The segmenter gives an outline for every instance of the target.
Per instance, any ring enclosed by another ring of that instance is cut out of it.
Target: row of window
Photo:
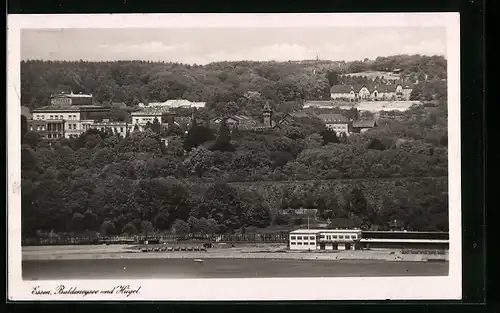
[[[49,118],[49,120],[59,120],[57,119],[63,120],[64,118],[64,116],[62,115],[50,115]],[[68,115],[68,120],[77,120],[77,115]],[[45,120],[45,115],[41,114],[42,115],[37,115],[36,118],[38,120]]]
[[[68,129],[72,129],[76,130],[77,124],[68,124]]]
[[[45,131],[45,126],[43,125],[37,125],[36,128],[37,131]],[[29,127],[30,131],[33,131],[34,130],[33,126],[31,126]]]
[[[47,130],[50,131],[62,131],[63,129],[63,125],[59,123],[57,124],[49,124],[51,123],[47,124]]]
[[[321,234],[320,239],[325,239],[329,240],[334,239],[357,239],[357,235],[322,235]]]
[[[125,132],[124,131],[124,127],[112,127],[111,129],[116,133],[120,132],[121,133]],[[103,133],[106,129],[106,127],[101,127],[99,128]],[[129,130],[131,129],[130,127]],[[119,132],[118,130],[119,128]]]
[[[315,242],[308,242],[310,243],[306,242],[302,243],[303,242],[290,242],[291,245],[315,245]]]
[[[306,240],[310,239],[311,240],[315,240],[315,236],[291,236],[290,239],[293,240],[297,239],[298,240]]]
[[[62,134],[58,133],[60,134],[47,134],[47,138],[50,139],[54,139],[61,138],[62,136]]]

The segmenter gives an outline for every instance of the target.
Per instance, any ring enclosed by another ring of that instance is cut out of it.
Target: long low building
[[[380,248],[396,248],[400,249],[409,248],[436,249],[448,249],[449,245],[448,233],[442,232],[365,232],[359,229],[298,229],[289,233],[289,250],[348,250]]]
[[[291,250],[354,250],[360,248],[360,241],[362,234],[361,229],[298,229],[289,233],[289,245]]]

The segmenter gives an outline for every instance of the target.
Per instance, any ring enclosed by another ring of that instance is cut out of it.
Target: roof
[[[306,101],[304,102],[304,106],[322,106],[329,105],[327,106],[332,106],[335,104],[332,101],[328,100],[329,101],[314,100],[312,101]]]
[[[362,128],[368,128],[375,127],[376,125],[376,121],[374,120],[358,120],[353,122],[353,127]]]
[[[318,117],[324,121],[327,122],[348,122],[349,120],[347,118],[340,114],[319,114]]]
[[[51,94],[50,98],[64,97],[75,98],[91,98],[93,97],[92,94],[86,94],[80,93],[76,94],[72,93],[74,92],[66,93],[63,92],[58,94],[52,95]]]
[[[354,229],[298,229],[290,232],[290,234],[308,234],[327,233],[336,233],[355,232],[362,232],[360,231],[362,230],[353,228]]]
[[[76,112],[81,111],[91,111],[95,110],[100,111],[109,111],[109,108],[103,107],[104,106],[92,105],[71,105],[63,106],[57,105],[59,106],[46,106],[38,108],[33,110],[34,113],[39,112],[57,112],[72,111]]]
[[[313,113],[309,113],[301,111],[295,111],[297,112],[293,112],[286,115],[288,115],[292,117],[299,118],[309,117],[313,117],[314,115]]]
[[[123,121],[109,122],[111,121],[102,121],[98,122],[94,122],[93,125],[96,126],[123,126],[132,123],[128,123]]]
[[[147,107],[143,107],[138,111],[133,112],[130,114],[134,116],[153,115],[161,115],[167,113],[171,113],[168,107],[158,106],[145,106]]]
[[[325,229],[320,231],[323,233],[337,233],[354,232],[362,232],[361,229],[354,228],[350,228],[348,229]]]
[[[393,84],[389,85],[379,85],[374,88],[375,91],[375,89],[379,92],[395,92],[398,84]]]
[[[314,234],[318,233],[322,231],[321,229],[296,229],[298,230],[291,231],[290,234]]]
[[[178,116],[180,117],[175,117],[174,122],[174,123],[181,124],[190,124],[191,122],[191,117],[186,117]]]
[[[173,100],[168,100],[164,102],[150,102],[149,104],[139,103],[139,106],[144,108],[149,107],[167,107],[171,108],[186,107],[203,107],[205,106],[205,102],[192,102],[188,100],[182,99],[177,99]]]
[[[368,242],[389,243],[438,243],[449,243],[449,240],[437,239],[383,239],[367,238],[363,238],[359,240],[362,242]]]
[[[354,88],[350,85],[333,85],[330,89],[330,93],[350,93],[350,91]]]

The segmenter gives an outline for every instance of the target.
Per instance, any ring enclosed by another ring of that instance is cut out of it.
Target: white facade
[[[361,230],[357,229],[301,229],[290,232],[289,236],[289,244],[290,250],[354,250],[361,239]]]
[[[349,123],[345,122],[347,123],[327,123],[325,124],[327,128],[332,130],[336,132],[337,135],[344,133],[348,135],[349,135],[350,131],[349,127]]]
[[[152,102],[147,104],[141,103],[140,102],[138,106],[142,108],[149,107],[157,107],[178,108],[204,108],[205,106],[205,102],[192,102],[188,100],[183,99],[179,99],[177,100],[168,100],[164,102]]]
[[[349,93],[331,93],[331,99],[347,99],[352,101],[356,99],[357,95],[356,94],[352,89]]]
[[[162,115],[161,113],[155,114],[146,114],[142,112],[134,112],[130,115],[132,115],[132,127],[135,127],[136,124],[139,129],[139,131],[144,131],[145,127],[148,122],[152,124],[156,118],[160,124],[167,121],[162,121]]]
[[[114,134],[118,134],[123,137],[126,137],[127,133],[127,132],[131,132],[134,126],[125,122],[115,122],[103,121],[101,122],[96,122],[90,126],[90,128],[96,129],[102,132],[109,131],[110,131]]]
[[[61,112],[57,110],[52,111],[42,112],[33,113],[32,118],[34,120],[66,120],[79,121],[80,119],[80,112],[76,111],[72,112]]]
[[[371,93],[370,92],[366,87],[362,87],[358,93],[359,98],[362,99],[367,99],[369,98]]]

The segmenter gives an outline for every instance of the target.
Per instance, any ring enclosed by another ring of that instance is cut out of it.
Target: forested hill
[[[411,81],[422,81],[426,75],[429,81],[441,81],[446,78],[446,60],[441,56],[400,55],[353,62],[313,60],[281,62],[260,62],[248,61],[212,63],[204,66],[173,63],[165,63],[140,61],[92,62],[81,61],[69,62],[28,60],[21,63],[21,104],[33,108],[47,105],[49,94],[65,91],[92,93],[98,103],[124,102],[131,107],[139,102],[158,101],[181,98],[193,101],[206,101],[209,108],[214,108],[220,103],[235,101],[248,91],[256,91],[275,104],[288,101],[299,102],[305,99],[329,99],[329,90],[332,85],[341,83],[342,74],[372,71],[391,71],[397,68],[402,70],[402,76]]]

